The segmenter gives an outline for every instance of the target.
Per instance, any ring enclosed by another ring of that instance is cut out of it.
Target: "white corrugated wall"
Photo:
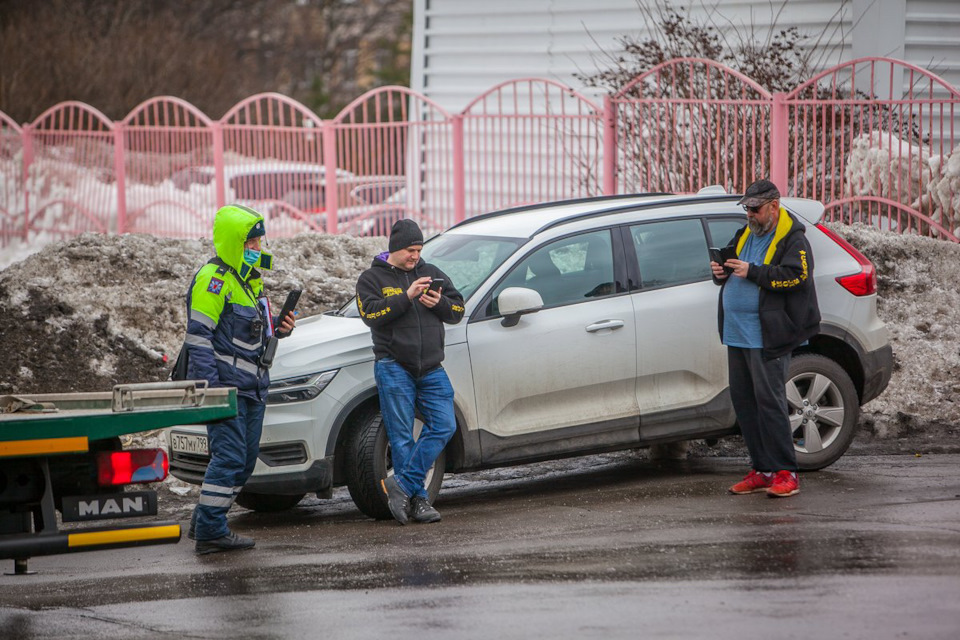
[[[635,0],[414,0],[415,24],[411,86],[449,110],[458,112],[483,91],[505,80],[534,76],[544,77],[582,88],[574,73],[592,73],[605,66],[604,56],[618,52],[618,36],[642,37],[648,32],[644,14]],[[706,0],[700,3],[676,1],[674,5],[696,5],[693,14],[708,17],[731,38],[746,37],[753,27],[757,39],[766,39],[767,25],[776,22],[778,28],[797,27],[808,35],[826,34],[818,44],[819,68],[863,56],[891,56],[928,68],[955,86],[960,86],[960,0],[790,0],[782,3],[775,0]]]

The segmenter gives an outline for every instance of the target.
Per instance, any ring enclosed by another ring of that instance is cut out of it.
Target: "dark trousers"
[[[747,349],[728,346],[728,366],[730,390],[733,405],[754,469],[759,472],[776,472],[782,470],[798,471],[788,411],[785,386],[790,355],[770,360],[764,359],[761,349]]]
[[[204,477],[197,509],[196,540],[211,540],[229,534],[226,514],[253,471],[257,460],[265,410],[264,403],[242,396],[237,396],[237,416],[217,423],[207,425],[208,445],[211,458]]]

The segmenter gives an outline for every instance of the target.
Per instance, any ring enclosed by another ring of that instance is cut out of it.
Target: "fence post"
[[[216,195],[216,206],[218,210],[226,204],[225,197],[224,153],[224,146],[222,125],[219,121],[212,124],[213,148],[213,157],[215,173]]]
[[[336,141],[336,129],[332,121],[324,121],[322,125],[323,147],[323,164],[325,172],[324,203],[327,218],[326,227],[326,232],[335,235],[338,231],[338,199]]]
[[[610,95],[604,95],[603,108],[603,195],[615,195],[617,191],[617,125],[616,110],[613,100]]]
[[[786,94],[778,92],[773,95],[772,111],[771,115],[770,176],[771,181],[776,185],[782,194],[786,195],[790,193],[788,181],[789,140],[788,121],[788,107],[786,101]]]
[[[455,114],[453,118],[453,141],[454,219],[455,224],[461,222],[465,219],[465,169],[464,146],[464,126],[462,114]]]
[[[31,218],[30,211],[30,193],[28,188],[30,168],[33,162],[33,142],[32,129],[30,125],[24,124],[21,130],[21,134],[23,151],[23,166],[21,179],[24,196],[24,218],[23,223],[22,238],[24,242],[28,242]]]
[[[114,122],[114,163],[115,183],[117,190],[117,203],[116,234],[124,234],[126,230],[126,205],[125,178],[125,147],[124,124],[121,122]]]

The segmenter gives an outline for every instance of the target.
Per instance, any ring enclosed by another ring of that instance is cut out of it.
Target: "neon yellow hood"
[[[251,229],[260,221],[264,220],[263,216],[254,210],[245,206],[236,204],[231,204],[223,207],[216,212],[213,228],[213,239],[217,256],[238,272],[243,279],[247,279],[252,272],[252,268],[269,269],[272,267],[272,255],[262,250],[260,260],[252,267],[243,261],[244,246]]]

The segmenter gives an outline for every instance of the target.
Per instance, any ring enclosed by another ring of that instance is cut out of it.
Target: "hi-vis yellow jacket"
[[[264,218],[256,211],[240,205],[228,205],[217,211],[213,228],[213,238],[217,256],[223,264],[207,263],[197,273],[189,293],[189,314],[186,341],[189,352],[189,375],[191,379],[206,379],[211,387],[234,386],[239,390],[237,394],[264,401],[269,381],[267,369],[260,366],[259,359],[264,349],[266,338],[266,317],[257,299],[262,294],[263,286],[260,272],[255,268],[268,269],[272,267],[272,256],[263,251],[257,265],[247,265],[243,260],[244,245],[251,229]]]

